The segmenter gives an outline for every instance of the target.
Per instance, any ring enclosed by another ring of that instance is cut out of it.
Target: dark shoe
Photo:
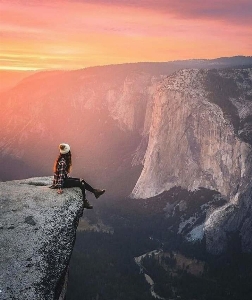
[[[89,209],[93,209],[93,208],[92,204],[91,206],[88,200],[86,198],[83,202],[84,204],[84,208]]]
[[[102,190],[98,189],[94,189],[94,192],[93,192],[96,198],[98,198],[105,193],[105,189]]]
[[[52,185],[48,187],[52,189],[57,189],[57,186],[53,185]]]

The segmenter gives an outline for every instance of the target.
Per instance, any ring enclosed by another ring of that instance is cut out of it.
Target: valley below
[[[183,236],[174,233],[164,212],[159,214],[157,219],[149,204],[142,203],[137,206],[143,210],[140,215],[131,199],[126,199],[123,205],[112,203],[108,200],[96,206],[96,211],[84,211],[84,217],[86,226],[77,232],[77,239],[70,264],[67,296],[68,300],[115,299],[165,299],[169,300],[176,299],[190,300],[195,299],[247,300],[251,298],[252,294],[250,286],[252,255],[241,253],[235,239],[231,240],[229,251],[223,255],[215,256],[207,253],[203,242],[190,243],[185,241]],[[94,230],[95,225],[99,226],[101,230]],[[100,227],[101,221],[107,226]],[[109,233],[105,228],[110,228]]]

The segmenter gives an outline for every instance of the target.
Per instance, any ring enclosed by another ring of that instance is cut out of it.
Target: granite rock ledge
[[[48,188],[52,181],[52,177],[40,177],[28,179],[5,182],[0,182],[0,295],[0,299],[5,300],[13,299],[24,300],[30,299],[37,300],[59,300],[64,298],[68,266],[74,244],[79,219],[83,212],[83,205],[80,192],[74,188],[66,189],[62,195],[58,195],[55,191]]]

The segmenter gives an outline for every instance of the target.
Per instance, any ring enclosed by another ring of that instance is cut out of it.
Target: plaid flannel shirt
[[[53,185],[60,189],[61,188],[63,187],[64,180],[67,176],[68,178],[68,174],[66,170],[66,162],[64,158],[61,158],[57,165],[57,169],[54,175]]]

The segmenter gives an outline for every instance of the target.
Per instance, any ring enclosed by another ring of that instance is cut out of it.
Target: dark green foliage
[[[218,258],[214,257],[208,258],[204,273],[202,276],[195,276],[189,273],[186,268],[176,272],[176,275],[172,275],[170,271],[165,272],[156,258],[150,256],[144,259],[144,265],[149,272],[149,274],[156,283],[155,286],[155,292],[159,295],[166,298],[170,297],[173,299],[192,300],[211,300],[215,299],[224,300],[250,300],[252,296],[251,277],[252,279],[252,254],[238,254],[233,256]],[[174,263],[172,268],[174,268]]]
[[[178,222],[181,214],[166,219],[164,208],[168,202],[175,204],[183,199],[190,203],[188,216],[198,211],[200,206],[209,202],[213,205],[222,205],[226,202],[222,198],[215,199],[218,193],[204,189],[198,191],[190,192],[176,187],[153,200],[135,200],[127,199],[120,203],[104,203],[99,209],[99,218],[114,228],[114,234],[87,231],[78,233],[70,267],[70,273],[67,300],[151,300],[150,286],[146,281],[135,262],[133,258],[153,250],[161,249],[165,252],[169,252],[170,256],[162,257],[146,256],[143,262],[144,270],[155,282],[154,291],[159,295],[167,299],[196,300],[250,300],[252,296],[251,280],[252,276],[252,255],[240,253],[240,242],[238,232],[229,236],[229,251],[222,256],[212,256],[206,253],[204,240],[194,243],[189,242],[170,227]],[[205,263],[202,274],[197,276],[190,274],[188,266],[177,268],[177,261],[172,251],[183,254],[187,258],[196,259]],[[86,216],[91,215],[92,223],[95,222],[94,212],[88,212]]]
[[[142,300],[152,299],[149,290],[149,286],[143,276],[139,276],[139,269],[134,260],[134,256],[141,254],[139,252],[147,250],[151,243],[149,239],[143,239],[130,231],[131,230],[116,230],[114,234],[110,234],[95,232],[82,232],[78,233],[77,240],[71,263],[70,274],[70,281],[67,296],[67,300],[90,299],[98,299],[109,300],[114,299],[127,300],[131,299]]]
[[[93,234],[93,239],[87,235],[82,241],[89,244],[88,250],[84,251],[78,250],[73,254],[72,267],[70,270],[70,278],[71,278],[68,291],[67,298],[76,300],[81,299],[96,299],[99,295],[99,299],[150,299],[149,294],[148,286],[143,277],[139,275],[139,271],[133,260],[119,248],[115,252],[112,245],[111,247],[111,239],[107,236],[100,242],[100,235],[96,233],[90,233]]]

